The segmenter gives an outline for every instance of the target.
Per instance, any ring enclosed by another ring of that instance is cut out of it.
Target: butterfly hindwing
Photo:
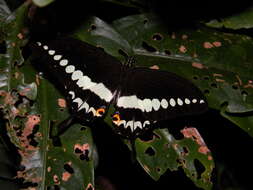
[[[49,42],[48,43],[38,42],[32,45],[34,62],[35,62],[35,66],[44,71],[47,76],[56,86],[60,90],[64,93],[67,98],[67,101],[70,107],[71,112],[79,119],[89,121],[95,117],[101,117],[105,112],[107,107],[113,98],[114,94],[116,91],[120,77],[120,72],[121,66],[120,62],[113,57],[107,54],[102,50],[98,48],[81,41],[69,38],[65,39],[61,39]]]
[[[174,74],[173,73],[145,68],[129,68],[124,81],[120,90],[120,94],[115,104],[116,110],[114,121],[115,126],[121,133],[130,137],[137,135],[158,121],[167,120],[186,115],[197,114],[204,112],[207,108],[207,104],[205,98],[199,89],[189,81]]]

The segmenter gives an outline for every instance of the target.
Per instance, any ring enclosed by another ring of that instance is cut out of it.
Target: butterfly
[[[64,38],[46,42],[36,42],[31,45],[33,61],[35,65],[48,75],[50,80],[54,83],[57,88],[61,90],[66,98],[72,117],[79,121],[90,122],[97,118],[101,118],[105,116],[111,104],[116,110],[111,116],[111,120],[115,132],[126,138],[133,139],[140,136],[143,132],[152,128],[157,122],[171,119],[187,115],[199,114],[205,112],[208,106],[205,98],[201,91],[193,84],[189,81],[175,74],[169,72],[142,67],[134,67],[130,60],[124,65],[118,60],[101,49],[79,40],[72,38]]]

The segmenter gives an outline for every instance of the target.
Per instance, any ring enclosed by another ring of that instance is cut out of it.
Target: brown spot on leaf
[[[148,166],[147,165],[143,165],[143,169],[148,173],[150,172],[150,170]]]
[[[196,68],[201,69],[208,68],[205,66],[201,63],[196,62],[192,62],[192,66]]]
[[[59,178],[56,174],[53,176],[53,180],[55,184],[60,184],[60,182]]]
[[[79,144],[75,144],[74,149],[78,149],[82,151],[89,150],[89,145],[90,144],[86,143],[82,145]]]
[[[36,80],[35,80],[37,85],[39,86],[40,84],[40,78],[38,74],[36,74]]]
[[[242,84],[242,81],[238,75],[236,75],[236,77],[238,81],[240,86],[242,86],[243,82]]]
[[[22,40],[24,37],[25,36],[21,33],[19,33],[18,32],[17,37]]]
[[[94,190],[94,188],[92,184],[90,183],[89,183],[86,188],[85,190]]]
[[[212,75],[215,77],[223,77],[223,74],[215,73]]]
[[[212,43],[208,42],[204,42],[203,47],[207,49],[213,48],[214,46]]]
[[[70,174],[70,173],[66,171],[67,172],[63,172],[62,175],[62,180],[64,181],[68,181],[72,174]]]
[[[163,38],[162,34],[158,33],[155,33],[152,37],[153,40],[158,41],[162,40]]]
[[[188,37],[185,33],[184,35],[183,33],[182,38],[184,40],[188,39]]]
[[[215,47],[219,47],[223,44],[221,42],[217,41],[216,41],[212,43]]]
[[[176,39],[176,36],[174,32],[173,32],[171,36],[172,39]]]
[[[5,93],[4,103],[8,105],[12,105],[15,104],[15,100],[14,99],[10,93]]]
[[[27,95],[31,89],[32,88],[26,87],[28,88],[24,88],[18,93],[22,96],[27,96]]]
[[[158,65],[154,65],[148,68],[151,68],[149,69],[159,70],[159,66]]]
[[[183,53],[186,53],[187,52],[187,48],[183,45],[182,44],[179,48],[179,51]]]
[[[191,127],[189,128],[185,128],[181,130],[181,132],[184,136],[186,138],[191,138],[199,144],[200,146],[198,150],[201,153],[206,154],[210,151],[206,145],[203,139],[196,128]]]
[[[195,52],[193,55],[194,58],[197,58],[198,56],[197,52],[196,54]]]
[[[248,85],[244,85],[244,88],[253,88],[253,84],[246,84]]]
[[[216,78],[215,80],[218,82],[225,82],[225,80]]]
[[[58,102],[59,107],[64,108],[66,107],[66,100],[61,98],[60,99],[59,97]]]
[[[208,150],[207,146],[200,146],[198,150],[198,152],[205,154],[207,154],[209,152],[209,148]]]

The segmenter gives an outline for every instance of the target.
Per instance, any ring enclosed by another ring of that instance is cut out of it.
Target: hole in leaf
[[[6,42],[4,41],[0,41],[0,54],[6,54],[7,53]]]
[[[105,51],[103,47],[99,46],[97,46],[97,48],[104,52]]]
[[[209,93],[210,95],[210,90],[209,89],[205,89],[204,92],[204,94],[208,95]]]
[[[54,185],[54,190],[60,190],[60,187],[58,185]]]
[[[82,150],[78,148],[75,148],[74,152],[75,150],[75,153],[80,154],[82,153]]]
[[[201,174],[205,171],[205,167],[204,166],[198,159],[194,159],[194,163],[197,173],[197,179],[200,179],[201,178]]]
[[[187,147],[183,147],[183,150],[185,155],[189,153],[189,151]]]
[[[235,91],[236,90],[239,88],[238,85],[239,84],[233,84],[232,87]]]
[[[216,83],[211,83],[211,87],[215,88],[219,88],[218,87]]]
[[[159,174],[161,172],[161,168],[157,167],[156,170]]]
[[[145,154],[149,155],[150,156],[154,156],[155,154],[155,152],[153,148],[152,147],[148,147],[145,152]]]
[[[82,131],[86,130],[86,127],[81,127],[80,130]]]
[[[171,51],[167,49],[164,51],[166,55],[171,55]]]
[[[84,153],[79,156],[80,160],[84,160],[89,161],[89,156],[88,158],[89,152],[89,150],[85,150]]]
[[[227,107],[229,103],[227,102],[229,101],[225,101],[220,105],[221,109],[223,107]]]
[[[193,77],[194,80],[198,80],[200,78],[197,76],[198,75],[194,76]]]
[[[119,48],[118,53],[124,57],[126,61],[129,57],[129,56],[124,50],[120,49]]]
[[[209,80],[211,78],[208,76],[204,76],[203,79],[205,80]]]
[[[95,24],[91,24],[91,28],[90,26],[91,30],[95,30],[97,28]]]
[[[146,50],[150,52],[156,52],[157,50],[153,47],[149,45],[145,42],[143,40],[142,45],[142,47]]]
[[[158,41],[162,40],[163,38],[163,36],[161,34],[157,33],[153,35],[152,38],[153,40]]]
[[[148,20],[146,19],[142,22],[145,24],[147,24]]]
[[[241,90],[241,95],[244,96],[248,96],[248,92],[244,90],[242,92]]]
[[[75,173],[74,172],[74,169],[68,164],[64,164],[64,169],[71,174]]]

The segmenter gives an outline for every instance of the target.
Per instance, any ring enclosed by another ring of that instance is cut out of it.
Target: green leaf
[[[55,128],[60,122],[68,117],[67,109],[64,105],[65,101],[59,93],[52,85],[45,80],[41,78],[30,64],[28,59],[24,64],[20,48],[24,43],[25,29],[28,7],[28,3],[25,3],[14,12],[6,17],[2,26],[1,31],[3,34],[3,39],[6,45],[6,54],[0,54],[0,65],[0,96],[1,106],[7,120],[7,130],[13,144],[18,147],[21,158],[21,165],[25,167],[24,170],[20,171],[17,177],[41,189],[46,189],[52,186],[57,186],[68,189],[74,185],[74,189],[90,188],[94,187],[94,168],[93,155],[95,151],[93,144],[90,130],[80,125],[76,125],[68,131],[73,135],[63,135],[62,139],[62,147],[56,147],[52,145],[52,141],[49,137],[51,127]],[[76,153],[75,150],[78,145],[83,153]]]
[[[223,18],[222,18],[219,20],[211,20],[210,22],[206,23],[207,26],[216,28],[220,28],[224,27],[230,29],[249,29],[253,27],[253,8],[251,7],[244,11],[234,15]]]
[[[55,1],[53,0],[33,0],[33,3],[38,6],[40,7],[44,7],[52,3],[53,2]]]

